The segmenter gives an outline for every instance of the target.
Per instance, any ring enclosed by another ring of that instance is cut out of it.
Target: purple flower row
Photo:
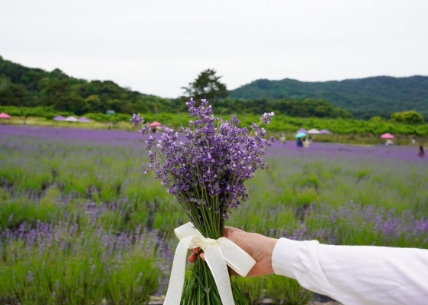
[[[391,160],[417,162],[426,166],[428,163],[428,158],[418,158],[418,147],[404,146],[387,146],[383,145],[371,146],[356,146],[343,144],[312,142],[309,148],[299,148],[293,140],[289,140],[285,146],[282,142],[273,143],[271,147],[266,147],[266,156],[273,156],[307,158],[309,159],[320,156],[324,156],[328,158],[346,158],[358,160],[363,159],[370,159],[374,161]],[[17,145],[6,140],[19,137],[37,139],[47,139],[70,144],[84,144],[88,143],[100,145],[117,146],[138,148],[146,140],[151,136],[157,140],[161,136],[156,134],[142,136],[137,133],[118,130],[99,130],[64,128],[40,127],[7,125],[0,125],[0,139],[4,139],[0,143],[4,147]],[[177,140],[183,142],[187,139],[180,130],[177,136]]]
[[[291,234],[278,228],[272,229],[269,234],[272,236],[279,237],[283,236],[291,239],[302,240],[306,240],[315,239],[328,244],[377,245],[390,246],[413,247],[428,248],[428,218],[424,217],[420,217],[416,218],[411,210],[407,210],[398,215],[394,209],[386,211],[383,207],[379,208],[372,205],[365,206],[351,202],[337,209],[332,208],[326,204],[319,206],[311,206],[308,213],[313,213],[309,220],[302,222],[300,227],[294,230]]]
[[[169,242],[158,237],[158,231],[153,231],[149,232],[144,228],[139,227],[131,234],[122,233],[115,234],[106,230],[101,227],[95,230],[89,229],[86,231],[82,231],[78,223],[71,223],[59,222],[58,224],[48,223],[43,223],[38,221],[35,228],[30,228],[23,222],[16,231],[7,229],[0,233],[0,249],[7,249],[12,246],[15,242],[19,242],[24,247],[9,248],[13,255],[8,257],[13,261],[24,259],[24,257],[30,257],[36,254],[39,258],[45,256],[54,258],[53,254],[59,251],[64,254],[76,256],[93,251],[101,251],[103,254],[103,261],[121,258],[124,254],[129,253],[135,250],[146,253],[147,258],[154,256],[154,248],[161,249],[156,255],[161,259],[169,262],[172,258]],[[92,249],[95,247],[100,247],[97,249]]]

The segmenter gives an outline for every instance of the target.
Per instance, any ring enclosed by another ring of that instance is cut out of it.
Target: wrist
[[[274,249],[278,240],[279,239],[271,238],[267,238],[266,245],[266,250],[267,266],[269,274],[273,274],[274,272],[272,265],[272,258]]]

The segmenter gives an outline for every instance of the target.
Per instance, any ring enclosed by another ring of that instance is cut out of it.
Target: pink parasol
[[[393,135],[389,133],[386,133],[380,136],[382,137],[380,138],[385,139],[392,139],[395,137]]]
[[[153,122],[148,125],[151,127],[157,127],[162,126],[162,124],[156,121]]]
[[[10,119],[11,117],[11,116],[5,113],[0,113],[0,119]]]

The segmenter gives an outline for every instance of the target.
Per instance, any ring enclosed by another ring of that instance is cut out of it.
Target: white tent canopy
[[[73,122],[77,122],[78,121],[77,118],[73,117],[74,116],[70,116],[66,118],[65,121]]]
[[[320,131],[316,129],[311,129],[309,130],[308,130],[307,134],[311,135],[320,134]]]

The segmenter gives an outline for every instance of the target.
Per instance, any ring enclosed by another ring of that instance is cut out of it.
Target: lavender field
[[[151,295],[163,295],[166,291],[173,250],[177,242],[173,235],[173,229],[188,220],[178,204],[150,175],[144,175],[140,164],[148,159],[144,143],[145,137],[136,131],[94,130],[0,125],[0,251],[2,259],[0,266],[0,304],[145,304]],[[251,198],[235,210],[228,222],[229,225],[275,237],[283,236],[295,239],[317,239],[324,243],[428,248],[428,158],[418,158],[416,146],[373,146],[367,147],[315,142],[308,148],[297,148],[294,142],[290,141],[285,145],[277,142],[267,150],[268,170],[261,171],[246,185]],[[237,279],[251,302],[266,293],[276,302],[284,304],[305,304],[309,298],[293,280],[265,278]]]

